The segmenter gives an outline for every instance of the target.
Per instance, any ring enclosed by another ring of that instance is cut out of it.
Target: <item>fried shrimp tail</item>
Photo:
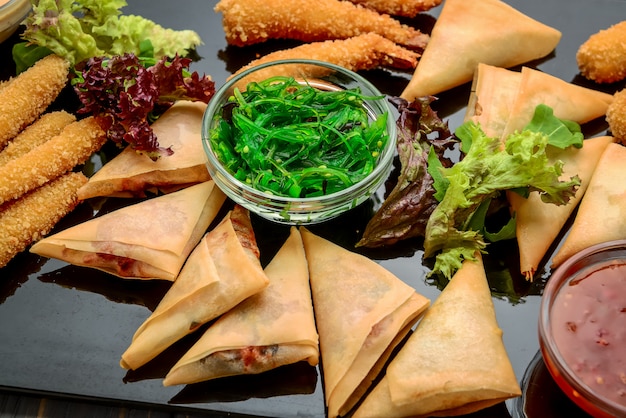
[[[54,55],[48,55],[37,62],[27,70],[12,79],[0,89],[0,150],[24,128],[36,120],[57,97],[66,84],[69,72],[69,63],[61,57]]]
[[[232,45],[243,46],[263,42],[269,39],[293,39],[305,42],[313,42],[337,39],[344,39],[370,32],[378,33],[396,43],[411,49],[424,49],[428,41],[429,37],[418,30],[402,23],[386,14],[380,14],[373,10],[341,0],[220,0],[213,10],[222,13],[222,20],[227,42]]]
[[[37,120],[27,127],[14,138],[0,153],[0,166],[5,164],[11,160],[19,157],[27,153],[60,133],[64,127],[76,120],[75,116],[65,111],[55,111],[44,114]]]
[[[0,167],[0,204],[17,198],[26,193],[71,170],[76,166],[83,163],[106,142],[106,135],[94,117],[90,117],[71,123],[64,128],[61,133],[21,157],[12,160]]]
[[[615,93],[613,101],[609,104],[606,115],[606,119],[611,133],[620,144],[626,145],[626,89],[624,89]]]
[[[87,182],[87,178],[81,173],[70,172],[24,195],[19,199],[0,206],[0,268],[5,266],[15,255],[24,250],[33,242],[43,237],[66,215],[78,205],[77,190]]]
[[[442,0],[350,0],[352,3],[361,5],[368,8],[375,10],[380,13],[388,14],[393,16],[414,17],[421,12],[427,11],[441,4]]]
[[[333,40],[309,43],[292,48],[273,52],[251,62],[236,72],[233,76],[249,68],[268,62],[287,59],[301,59],[305,58],[329,62],[353,71],[368,70],[380,67],[389,67],[401,69],[412,69],[416,67],[420,54],[402,47],[387,39],[375,33],[368,33],[343,40]],[[275,69],[270,67],[260,71],[265,73],[257,76],[261,79],[273,76]],[[293,76],[303,75],[299,70],[298,74],[289,74]]]
[[[587,79],[600,83],[613,83],[626,79],[626,20],[625,20],[590,36],[588,40],[579,47],[576,57],[578,66],[581,73]]]

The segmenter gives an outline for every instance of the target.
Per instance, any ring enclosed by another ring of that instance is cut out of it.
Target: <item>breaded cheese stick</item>
[[[442,0],[348,0],[354,3],[373,9],[380,13],[388,14],[393,16],[414,17],[421,12],[429,10],[441,4]]]
[[[386,38],[374,33],[367,33],[342,40],[333,40],[309,43],[304,44],[288,49],[273,52],[251,62],[239,70],[229,78],[251,67],[268,62],[286,59],[301,59],[306,58],[329,62],[343,67],[353,71],[369,70],[381,67],[392,67],[402,69],[415,69],[420,55],[416,52],[400,46]],[[270,67],[262,71],[266,71],[265,75],[259,75],[260,79],[268,78],[274,75]],[[301,74],[292,74],[296,77]]]
[[[106,140],[106,135],[93,116],[68,124],[60,134],[24,155],[11,161],[0,167],[0,204],[18,198],[22,195],[73,169],[77,165],[84,163],[93,153],[100,149]]]
[[[626,20],[625,20],[606,29],[600,31],[592,35],[579,47],[576,57],[578,66],[581,73],[585,78],[592,80],[598,83],[613,83],[626,79]]]
[[[78,205],[77,190],[88,181],[82,173],[70,172],[26,194],[19,198],[0,207],[0,268],[6,265],[15,255],[24,250],[33,242],[43,237],[66,215]]]
[[[10,160],[17,158],[23,155],[57,135],[62,131],[64,127],[76,120],[74,115],[62,110],[53,112],[45,113],[37,120],[27,127],[8,143],[4,150],[0,151],[0,165],[6,164]]]
[[[37,62],[30,68],[13,78],[7,85],[0,89],[0,150],[24,128],[38,118],[57,97],[66,84],[69,71],[69,63],[61,57],[54,55],[48,55]]]
[[[220,0],[214,8],[216,12],[222,12],[222,20],[227,42],[232,45],[243,46],[263,42],[269,39],[292,39],[308,42],[324,41],[334,39],[344,39],[368,32],[373,32],[385,37],[396,43],[412,49],[424,49],[427,43],[429,36],[387,15],[342,0]]]
[[[626,146],[626,89],[624,89],[615,93],[613,100],[609,105],[607,109],[606,118],[611,134],[615,137],[617,141]]]

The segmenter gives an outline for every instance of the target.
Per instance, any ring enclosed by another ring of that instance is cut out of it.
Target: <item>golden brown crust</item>
[[[287,59],[301,59],[308,58],[332,63],[353,71],[369,70],[381,67],[390,67],[402,69],[414,69],[417,65],[420,54],[396,44],[388,39],[375,33],[368,33],[342,40],[332,40],[308,43],[292,48],[274,52],[252,61],[234,74],[237,74],[249,68],[268,62]],[[271,74],[272,69],[267,69],[268,75],[259,78],[268,78]]]
[[[612,102],[608,107],[606,115],[606,119],[609,125],[610,131],[617,141],[625,145],[626,145],[626,89],[614,93],[614,98]]]
[[[106,142],[106,135],[92,116],[67,125],[60,134],[26,154],[7,163],[0,167],[0,203],[15,199],[28,192],[71,170],[76,166],[83,163]]]
[[[25,127],[37,119],[56,98],[66,84],[69,71],[69,63],[61,57],[54,55],[49,55],[40,60],[27,70],[15,77],[0,89],[0,150]]]
[[[77,120],[75,116],[65,111],[55,111],[44,114],[37,120],[27,127],[12,140],[7,145],[0,153],[0,165],[6,164],[9,161],[24,155],[33,149],[59,134],[66,125]]]
[[[350,0],[352,3],[359,4],[377,11],[377,12],[392,15],[406,17],[414,17],[421,12],[427,11],[441,4],[442,0]]]
[[[0,267],[5,266],[15,255],[24,250],[33,242],[41,238],[51,230],[57,222],[75,208],[79,202],[76,193],[79,187],[87,182],[87,178],[81,173],[68,173],[7,204],[0,206]]]
[[[582,75],[586,78],[594,81],[598,83],[613,83],[626,79],[626,20],[600,31],[590,36],[588,40],[580,46],[576,56],[578,66]]]
[[[336,0],[275,0],[269,2],[265,0],[222,0],[213,8],[217,12],[221,12],[223,16],[222,20],[227,42],[232,45],[243,46],[263,42],[269,39],[292,39],[308,42],[322,41],[333,39],[344,39],[368,32],[374,32],[410,49],[424,49],[428,40],[428,36],[415,29],[401,23],[388,15],[347,2]]]

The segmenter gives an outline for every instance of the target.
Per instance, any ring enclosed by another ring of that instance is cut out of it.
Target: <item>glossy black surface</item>
[[[9,390],[43,392],[117,402],[136,402],[212,411],[278,417],[323,417],[325,412],[320,371],[305,365],[296,365],[258,376],[226,379],[181,387],[162,387],[161,380],[170,365],[193,342],[194,336],[181,341],[157,359],[139,370],[129,374],[119,366],[119,360],[137,327],[144,321],[167,289],[167,283],[122,280],[96,271],[22,253],[0,272],[0,387]],[[537,318],[541,291],[550,271],[544,270],[531,285],[519,275],[517,248],[514,241],[488,247],[490,254],[485,260],[499,323],[504,331],[504,341],[519,379],[538,368]],[[508,0],[510,4],[522,12],[562,31],[564,37],[552,55],[530,65],[570,82],[610,92],[623,88],[624,84],[597,86],[580,77],[575,60],[576,50],[590,35],[626,18],[626,3],[622,0]],[[253,47],[237,48],[226,45],[219,15],[212,11],[216,1],[197,0],[167,1],[129,0],[130,5],[122,10],[128,14],[140,14],[166,27],[197,30],[205,43],[196,51],[201,59],[192,64],[192,69],[212,76],[219,87],[228,75],[260,54],[296,44],[292,42],[271,42]],[[440,294],[437,285],[425,279],[429,268],[422,263],[421,242],[410,240],[388,249],[362,251],[432,300]],[[573,409],[553,408],[553,401],[568,403],[567,398],[559,399],[548,377],[524,383],[525,397],[473,414],[482,417],[524,416],[525,403],[533,401],[532,411],[550,411],[549,415],[528,416],[572,416]],[[340,219],[310,228],[314,232],[352,250],[378,202],[373,199]],[[461,123],[469,95],[469,84],[441,94],[434,107],[453,129]],[[268,262],[287,235],[287,229],[255,218],[254,225],[264,264]],[[385,93],[395,96],[402,91],[412,74],[377,70],[362,73]],[[13,73],[9,45],[18,39],[16,35],[0,47],[0,76],[4,79]],[[92,206],[84,204],[58,225],[59,229],[90,218],[93,214]],[[607,124],[601,119],[583,127],[589,137],[606,133]],[[407,23],[426,28],[431,27],[438,13],[437,9]],[[104,211],[126,202],[110,198]],[[71,91],[60,104],[71,102]]]

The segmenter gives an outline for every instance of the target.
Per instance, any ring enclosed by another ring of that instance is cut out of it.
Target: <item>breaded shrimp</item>
[[[17,198],[26,193],[71,170],[76,166],[83,163],[104,144],[107,138],[105,133],[97,122],[94,117],[88,117],[66,126],[60,134],[24,155],[8,162],[0,168],[0,204]]]
[[[374,32],[408,48],[415,49],[424,49],[430,37],[416,29],[404,24],[387,15],[341,0],[220,0],[214,8],[215,12],[221,12],[223,16],[222,20],[227,42],[232,45],[243,46],[263,42],[269,39],[292,39],[309,42],[348,38],[369,32]]]
[[[292,48],[274,52],[252,61],[247,65],[238,70],[235,74],[260,64],[277,60],[305,58],[329,62],[353,71],[374,69],[380,67],[392,67],[402,69],[411,69],[416,67],[420,55],[416,52],[406,49],[375,33],[368,33],[343,40],[333,40],[309,43]],[[260,79],[268,78],[274,75],[275,69],[270,67],[261,71]],[[300,70],[296,75],[294,70],[293,76],[304,76]]]
[[[579,69],[582,75],[588,79],[600,83],[613,83],[626,79],[626,20],[625,20],[590,36],[588,40],[579,47],[576,57]]]
[[[0,150],[24,128],[38,118],[57,97],[66,84],[69,72],[69,63],[61,57],[54,55],[48,55],[37,62],[31,67],[15,77],[4,87],[0,91]]]
[[[77,189],[87,182],[87,178],[81,173],[70,172],[24,195],[16,200],[0,206],[0,268],[4,266],[16,255],[27,248],[30,244],[46,235],[61,219],[75,208],[79,202],[77,195]]]
[[[611,133],[617,141],[626,146],[626,89],[616,92],[612,101],[607,108],[606,117]]]
[[[442,0],[348,0],[354,3],[375,10],[380,13],[388,14],[393,16],[414,17],[421,12],[429,10],[441,4]]]
[[[60,133],[65,126],[76,120],[75,115],[62,110],[45,113],[37,120],[27,127],[12,140],[7,145],[0,153],[0,166],[27,153]]]

